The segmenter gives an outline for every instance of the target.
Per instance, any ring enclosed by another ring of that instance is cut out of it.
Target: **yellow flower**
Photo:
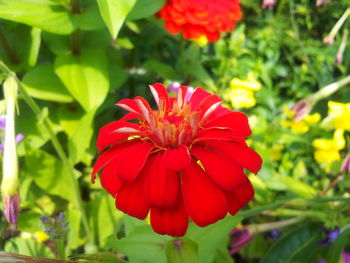
[[[261,85],[254,77],[252,73],[249,73],[247,78],[246,80],[242,80],[237,78],[233,78],[230,83],[231,90],[230,95],[230,99],[233,107],[236,108],[249,108],[255,106],[256,102],[254,95],[254,92],[259,90],[261,89]]]
[[[292,132],[296,133],[297,134],[302,134],[308,132],[310,128],[310,126],[314,125],[320,121],[321,117],[319,113],[309,114],[305,115],[303,119],[296,121],[294,118],[295,112],[291,110],[287,107],[284,107],[283,112],[284,110],[284,113],[288,119],[286,120],[281,120],[280,124],[285,128],[291,128]]]
[[[316,149],[314,153],[315,160],[319,163],[322,164],[326,165],[341,159],[340,153],[338,152],[344,148],[346,143],[344,137],[344,131],[342,130],[336,130],[334,134],[333,139],[316,139],[312,142],[312,146]]]
[[[37,242],[42,243],[48,240],[49,240],[49,236],[45,233],[42,231],[39,231],[35,232],[34,236]]]
[[[279,144],[276,144],[272,146],[271,157],[273,161],[277,161],[281,159],[282,155],[283,145]]]
[[[343,130],[347,130],[350,131],[350,103],[344,104],[346,103],[342,103],[331,101],[329,101],[328,104],[328,109],[329,107],[328,114],[332,124],[335,129]]]

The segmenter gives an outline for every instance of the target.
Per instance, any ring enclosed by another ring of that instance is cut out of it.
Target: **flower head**
[[[350,131],[350,103],[345,103],[347,104],[332,101],[328,101],[328,115],[330,122],[334,129],[345,130]]]
[[[324,247],[329,247],[338,237],[340,233],[340,229],[337,227],[332,230],[328,229],[324,227],[323,226],[323,230],[326,236],[323,240],[319,241],[318,244]]]
[[[217,95],[213,95],[199,88],[195,90],[189,100],[186,100],[188,90],[186,86],[180,87],[176,98],[170,98],[163,84],[156,84],[149,86],[158,106],[158,110],[153,110],[143,98],[124,99],[115,104],[129,112],[124,117],[101,128],[97,141],[98,150],[103,152],[96,161],[92,175],[93,182],[97,173],[101,170],[100,181],[102,185],[116,200],[116,208],[132,216],[143,219],[150,213],[151,226],[158,233],[181,237],[186,231],[189,217],[198,225],[203,227],[224,218],[228,212],[233,215],[253,197],[254,189],[244,173],[244,168],[257,173],[262,163],[260,156],[246,145],[245,140],[251,133],[246,115],[226,109],[219,104],[223,103]],[[128,120],[137,120],[132,123]]]
[[[202,43],[217,41],[220,37],[220,33],[228,32],[232,31],[235,26],[237,21],[241,19],[242,15],[240,7],[239,0],[220,0],[216,1],[206,0],[168,0],[165,6],[161,10],[158,15],[160,17],[165,21],[165,27],[170,33],[175,34],[182,32],[183,37],[186,39],[198,40]]]
[[[286,107],[283,110],[285,114],[288,119],[283,120],[281,121],[281,125],[286,128],[291,128],[292,132],[296,133],[297,134],[303,134],[309,131],[310,127],[311,126],[316,124],[320,121],[321,117],[319,113],[309,114],[304,115],[302,119],[298,120],[296,119],[297,113],[293,110]]]
[[[231,88],[230,93],[230,98],[233,108],[250,108],[256,105],[256,101],[254,96],[254,92],[259,90],[261,89],[261,85],[254,77],[252,73],[249,73],[247,78],[246,80],[242,80],[237,78],[233,78],[230,83]]]
[[[272,9],[275,5],[276,4],[276,0],[263,0],[262,4],[262,8],[264,9],[268,8]]]
[[[335,161],[337,161],[341,159],[341,157],[339,151],[343,149],[345,146],[344,132],[341,130],[336,130],[332,139],[326,139],[320,138],[316,139],[312,142],[312,146],[316,149],[314,153],[315,160],[319,163],[326,167],[326,169],[328,169],[330,164]]]
[[[232,230],[230,234],[232,239],[231,238],[230,254],[232,254],[232,255],[236,253],[241,249],[248,245],[251,240],[253,236],[246,227],[242,227],[244,228],[236,228]]]

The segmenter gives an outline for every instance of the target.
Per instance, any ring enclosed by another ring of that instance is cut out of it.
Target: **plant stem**
[[[87,217],[84,209],[79,186],[76,178],[75,177],[74,170],[73,166],[68,158],[65,153],[63,148],[60,143],[54,131],[51,126],[51,122],[47,116],[43,119],[43,123],[48,132],[50,136],[51,141],[58,155],[62,161],[68,172],[70,182],[73,188],[74,193],[74,206],[81,212],[82,218],[82,223],[89,241],[94,245],[94,238],[91,234],[89,225]],[[23,97],[23,98],[35,114],[38,115],[42,112],[40,108],[33,99],[32,99],[24,88],[22,83],[16,76],[15,78],[18,84],[19,89]],[[0,59],[0,69],[8,74],[15,74],[3,63]]]
[[[295,224],[303,220],[303,218],[301,217],[295,217],[289,219],[275,222],[271,222],[262,224],[252,224],[247,226],[251,234],[256,234],[269,231],[276,229],[282,228],[287,226]]]

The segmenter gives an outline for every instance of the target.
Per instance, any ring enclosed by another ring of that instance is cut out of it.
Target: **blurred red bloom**
[[[96,175],[101,169],[100,180],[102,185],[116,200],[116,208],[139,219],[144,219],[150,211],[150,219],[152,227],[157,233],[178,236],[185,235],[189,217],[199,226],[203,227],[224,218],[228,212],[233,215],[253,197],[254,189],[244,173],[244,168],[257,173],[262,163],[260,156],[246,145],[245,138],[251,134],[246,114],[229,110],[221,106],[222,101],[217,95],[213,95],[199,88],[195,90],[188,100],[187,94],[188,90],[186,86],[180,86],[177,98],[170,97],[162,84],[153,84],[150,88],[159,109],[154,111],[143,98],[124,99],[115,104],[129,112],[124,117],[101,128],[97,142],[98,151],[103,152],[96,161],[92,175],[93,183]]]
[[[232,31],[235,26],[237,21],[241,19],[242,15],[239,0],[215,0],[217,1],[209,0],[168,0],[165,6],[161,10],[158,15],[160,17],[164,20],[166,29],[171,33],[176,34],[182,31],[183,37],[186,39],[198,39],[204,36],[210,42],[217,41],[219,38],[221,33]]]

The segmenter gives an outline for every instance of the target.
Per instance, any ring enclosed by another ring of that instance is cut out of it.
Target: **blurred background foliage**
[[[350,88],[346,86],[315,104],[311,113],[301,121],[296,121],[289,108],[296,102],[349,75],[350,53],[346,47],[341,61],[335,60],[344,35],[350,24],[346,21],[330,46],[322,41],[350,5],[349,0],[330,0],[327,4],[316,7],[315,1],[301,0],[279,0],[271,9],[262,9],[260,1],[242,0],[243,18],[232,33],[223,35],[219,41],[202,46],[166,32],[162,21],[154,16],[164,4],[166,0],[132,0],[128,1],[94,0],[0,0],[0,58],[19,78],[23,88],[39,107],[35,113],[23,92],[19,94],[16,130],[26,137],[18,144],[21,208],[17,229],[1,218],[1,250],[37,257],[52,258],[64,258],[69,255],[82,260],[102,262],[268,262],[313,262],[324,259],[328,262],[343,262],[349,244],[349,170],[339,171],[350,148],[350,135],[347,129],[342,132],[345,143],[342,147],[333,146],[332,142],[322,142],[329,147],[318,148],[315,139],[331,139],[338,128],[329,124],[327,101],[350,103]],[[255,198],[245,210],[204,229],[191,225],[183,242],[186,249],[178,255],[170,238],[154,234],[147,223],[124,215],[114,208],[113,200],[98,184],[90,184],[91,166],[96,155],[95,140],[100,127],[120,117],[122,112],[112,105],[122,98],[138,96],[151,97],[146,85],[163,81],[167,86],[177,82],[195,87],[202,87],[225,98],[225,106],[245,112],[249,116],[253,132],[250,145],[263,156],[264,166],[257,176],[250,176],[256,190]],[[317,161],[314,155],[316,150],[325,151],[325,160]],[[350,109],[341,116],[343,123],[350,122]],[[229,255],[230,248],[239,246],[243,242],[245,247]],[[52,135],[57,136],[62,152],[57,151]],[[240,235],[228,234],[236,225]],[[248,237],[245,243],[241,240],[243,229]],[[337,228],[337,238],[329,238]],[[62,224],[66,224],[67,231],[62,231]]]

